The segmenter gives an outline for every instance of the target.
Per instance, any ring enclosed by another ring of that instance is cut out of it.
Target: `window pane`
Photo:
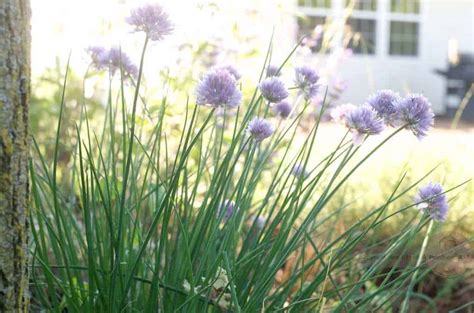
[[[326,18],[322,16],[308,16],[304,17],[299,17],[297,21],[298,23],[298,39],[303,36],[307,36],[304,42],[304,45],[310,48],[312,52],[318,52],[321,50],[322,40],[324,35],[323,30]]]
[[[355,10],[368,11],[376,11],[377,7],[376,8],[377,2],[377,0],[346,0],[346,7],[353,4],[354,5],[353,9]]]
[[[347,47],[352,49],[353,53],[358,54],[374,54],[376,45],[376,24],[375,20],[367,19],[360,19],[352,18],[347,21],[345,32],[344,41],[348,43]]]
[[[418,29],[419,25],[415,22],[406,22],[392,21],[390,24],[390,38],[389,55],[418,55]]]
[[[391,0],[391,11],[394,12],[399,13],[403,13],[418,14],[419,12],[419,0]]]

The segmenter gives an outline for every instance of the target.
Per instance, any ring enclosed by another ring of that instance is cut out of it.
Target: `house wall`
[[[379,89],[392,89],[404,94],[408,92],[422,93],[431,100],[436,114],[444,114],[446,110],[445,103],[446,84],[444,78],[434,73],[434,69],[442,69],[448,67],[448,40],[453,39],[457,40],[459,47],[459,52],[467,52],[474,53],[474,0],[432,0],[422,1],[420,9],[419,50],[418,56],[388,56],[389,30],[389,21],[384,10],[388,10],[390,0],[379,0],[377,16],[377,46],[375,55],[354,55],[345,61],[340,70],[340,76],[348,81],[348,88],[341,99],[342,102],[350,102],[356,104],[363,103],[368,95]]]

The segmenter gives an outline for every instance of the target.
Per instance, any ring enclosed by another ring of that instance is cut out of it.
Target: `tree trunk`
[[[28,240],[28,110],[30,75],[30,9],[29,0],[0,0],[0,312],[22,312],[27,310],[29,301],[28,290],[27,246]]]

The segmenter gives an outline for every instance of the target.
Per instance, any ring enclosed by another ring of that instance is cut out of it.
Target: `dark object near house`
[[[447,70],[434,70],[439,74],[446,77],[447,81],[447,87],[445,103],[447,109],[445,114],[449,117],[453,117],[455,114],[461,102],[466,95],[474,81],[474,54],[459,54],[459,61],[455,64],[450,64]],[[463,120],[474,122],[474,96],[471,96],[466,106],[462,115]]]

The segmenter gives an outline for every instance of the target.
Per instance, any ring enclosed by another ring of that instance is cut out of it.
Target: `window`
[[[353,9],[355,10],[366,11],[376,11],[377,9],[377,0],[347,0],[346,3],[346,7],[348,7],[351,5],[353,5]]]
[[[303,36],[307,36],[304,41],[304,45],[311,49],[312,52],[315,53],[321,51],[322,46],[323,30],[323,25],[324,27],[326,17],[322,16],[307,16],[303,17],[298,17],[298,39]]]
[[[418,14],[420,9],[419,2],[419,0],[391,0],[391,12],[397,13],[412,14]]]
[[[331,8],[332,6],[332,0],[298,0],[298,5],[304,7],[323,8]]]
[[[418,23],[414,22],[408,22],[392,21],[390,24],[390,42],[389,51],[390,55],[409,55],[416,56],[418,53]]]
[[[361,54],[374,55],[378,53],[385,53],[395,56],[416,56],[420,53],[419,49],[420,23],[420,12],[423,8],[421,0],[298,0],[298,5],[303,17],[297,18],[298,28],[298,38],[307,35],[304,45],[310,48],[313,53],[320,52],[329,52],[321,46],[331,47],[340,46],[351,48],[354,54]],[[340,17],[346,18],[343,33],[341,38],[339,21]],[[323,36],[323,31],[327,29],[326,37]],[[335,18],[336,23],[332,24],[331,19]]]
[[[410,56],[417,56],[419,52],[419,24],[420,2],[419,0],[390,0],[390,27],[389,50],[389,55]]]
[[[375,54],[376,38],[376,21],[372,19],[349,18],[347,22],[345,32],[344,38],[344,42],[347,43],[347,47],[352,49],[354,54]]]

